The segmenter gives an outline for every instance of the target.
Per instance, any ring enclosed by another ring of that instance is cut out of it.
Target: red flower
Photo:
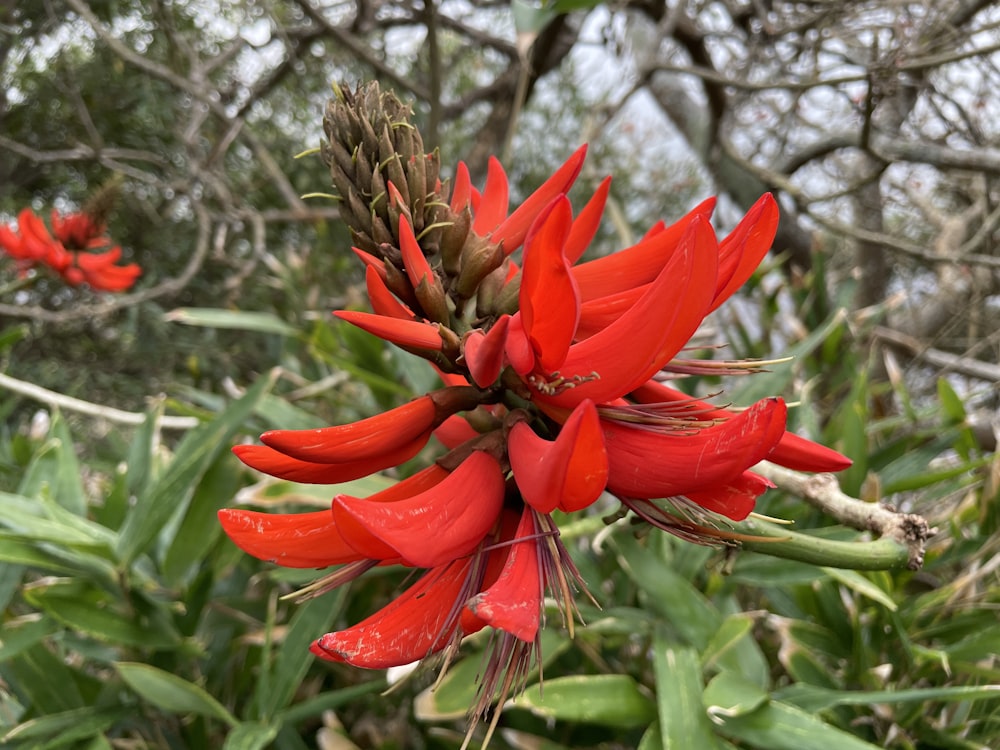
[[[374,312],[338,311],[336,316],[432,361],[447,386],[379,416],[323,430],[265,432],[262,446],[241,446],[235,451],[247,464],[279,477],[332,484],[391,467],[416,455],[435,433],[448,450],[430,467],[367,499],[337,495],[327,512],[274,516],[243,510],[221,511],[222,527],[241,548],[260,558],[293,567],[344,565],[309,589],[310,595],[338,585],[377,564],[395,563],[428,571],[385,608],[357,625],[318,638],[312,650],[324,659],[375,668],[403,664],[456,645],[462,636],[489,625],[496,630],[494,659],[484,673],[478,717],[498,690],[502,696],[515,689],[535,654],[544,592],[551,591],[571,627],[574,589],[584,587],[559,539],[552,511],[578,512],[608,492],[649,522],[690,539],[701,527],[679,519],[673,508],[703,515],[708,533],[714,517],[745,518],[769,483],[750,469],[764,458],[811,470],[834,471],[850,464],[842,455],[785,432],[785,403],[770,397],[739,411],[724,410],[681,394],[654,379],[662,371],[697,371],[698,364],[676,359],[705,317],[748,279],[771,245],[779,216],[773,198],[763,197],[721,242],[708,222],[714,203],[708,200],[672,226],[656,225],[637,245],[598,260],[577,264],[595,234],[610,184],[605,180],[575,219],[565,193],[579,172],[583,149],[509,216],[507,180],[498,162],[491,160],[484,192],[476,193],[461,165],[450,197],[434,201],[447,209],[449,231],[432,247],[423,245],[406,213],[419,209],[390,183],[387,192],[396,213],[397,245],[380,245],[382,257],[356,249],[366,266],[366,283]],[[509,253],[523,245],[522,267],[513,266]]]
[[[121,255],[121,248],[116,246],[99,253],[89,251],[110,246],[111,240],[102,234],[106,228],[84,213],[75,213],[64,216],[52,211],[53,238],[39,216],[26,207],[18,216],[18,228],[16,232],[5,226],[0,226],[0,246],[15,260],[19,273],[23,274],[36,265],[47,266],[69,284],[75,286],[86,284],[96,291],[121,292],[131,287],[142,272],[137,264],[117,265]]]

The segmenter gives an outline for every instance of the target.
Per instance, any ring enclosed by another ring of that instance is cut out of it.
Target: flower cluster
[[[337,567],[309,589],[314,595],[338,586],[376,565],[395,564],[427,571],[389,605],[355,626],[321,636],[311,648],[322,659],[375,669],[405,664],[456,646],[462,636],[493,627],[493,656],[483,676],[474,723],[495,699],[516,691],[535,655],[546,592],[554,598],[569,629],[574,617],[573,591],[583,588],[551,514],[583,511],[607,493],[646,522],[695,541],[734,541],[724,519],[743,520],[770,483],[749,469],[764,458],[799,470],[832,471],[850,465],[842,455],[786,432],[784,401],[769,397],[739,412],[711,405],[665,385],[665,378],[720,365],[677,357],[704,319],[750,277],[770,247],[779,218],[775,201],[766,194],[721,241],[709,223],[714,201],[705,201],[674,225],[656,224],[637,244],[606,257],[579,263],[596,233],[610,185],[607,179],[575,216],[566,195],[581,170],[586,148],[581,148],[513,212],[509,209],[507,179],[498,161],[491,159],[483,191],[475,190],[462,163],[450,188],[439,180],[437,154],[427,155],[405,107],[373,86],[338,93],[323,119],[328,140],[322,149],[363,264],[372,312],[338,311],[335,316],[429,360],[439,371],[443,387],[389,411],[358,422],[312,430],[266,432],[258,445],[239,445],[234,451],[244,463],[274,476],[303,482],[336,484],[381,471],[413,458],[434,437],[446,450],[433,465],[368,498],[335,494],[330,510],[292,515],[223,509],[220,522],[231,539],[250,555],[288,567]],[[723,363],[726,370],[752,369],[760,363]]]
[[[87,285],[95,291],[121,292],[130,288],[142,272],[137,264],[117,265],[123,252],[119,246],[110,247],[111,241],[105,234],[106,228],[103,221],[87,211],[62,215],[53,209],[51,216],[51,234],[41,217],[27,207],[18,214],[17,231],[0,224],[0,246],[15,262],[20,274],[26,274],[28,270],[36,266],[45,266],[52,270],[71,286]],[[106,248],[103,252],[93,252]]]

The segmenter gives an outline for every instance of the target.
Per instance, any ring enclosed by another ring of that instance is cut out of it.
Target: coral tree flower
[[[68,285],[75,286],[86,285],[96,291],[119,292],[129,289],[142,272],[137,264],[118,265],[122,252],[120,246],[110,247],[112,241],[104,235],[105,227],[102,221],[85,212],[62,215],[53,209],[51,216],[52,232],[50,233],[43,220],[30,209],[25,208],[19,213],[17,232],[6,226],[0,226],[0,246],[16,263],[19,273],[24,274],[34,266],[45,266],[60,276]]]
[[[698,372],[698,365],[677,358],[704,319],[748,279],[771,246],[779,217],[774,198],[764,195],[730,233],[719,240],[709,221],[715,202],[707,200],[673,225],[658,224],[633,246],[597,260],[579,262],[596,233],[610,184],[606,179],[576,217],[566,196],[580,171],[586,150],[582,148],[512,212],[507,181],[499,162],[491,159],[483,192],[476,191],[463,164],[450,188],[439,179],[436,156],[427,156],[402,104],[372,86],[338,94],[323,119],[329,141],[323,148],[361,259],[373,312],[337,311],[338,318],[426,358],[439,369],[444,386],[382,415],[326,429],[264,433],[261,446],[239,446],[235,452],[247,465],[281,478],[333,484],[387,469],[415,456],[434,436],[446,449],[431,466],[366,499],[336,494],[328,511],[285,515],[230,508],[219,513],[223,528],[237,545],[256,557],[290,567],[336,567],[307,591],[320,594],[378,565],[392,564],[424,570],[403,594],[359,624],[318,637],[311,650],[322,659],[369,668],[396,666],[456,648],[462,637],[488,626],[496,633],[472,727],[494,701],[516,691],[536,655],[545,594],[549,591],[572,630],[574,589],[585,589],[562,543],[552,512],[580,513],[608,494],[653,525],[697,542],[726,541],[718,527],[745,518],[770,484],[751,469],[765,458],[799,469],[833,472],[850,464],[842,455],[786,432],[786,406],[780,398],[768,398],[737,411],[692,398],[660,382],[661,374]]]

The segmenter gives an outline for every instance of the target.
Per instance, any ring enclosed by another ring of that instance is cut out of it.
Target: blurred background
[[[696,339],[705,358],[794,357],[750,378],[689,378],[680,387],[740,406],[772,393],[791,401],[790,426],[849,455],[856,463],[838,477],[847,494],[924,515],[934,528],[923,570],[859,574],[697,546],[592,516],[568,519],[563,531],[601,608],[580,602],[585,624],[570,641],[552,616],[545,636],[546,684],[504,712],[494,746],[525,748],[994,748],[1000,745],[1000,539],[996,445],[1000,344],[1000,4],[980,1],[724,2],[205,0],[0,0],[0,222],[13,226],[20,210],[76,212],[106,185],[117,186],[107,234],[144,273],[125,294],[101,294],[0,260],[0,744],[17,748],[459,748],[483,643],[473,640],[436,693],[431,672],[419,672],[384,695],[386,675],[315,663],[305,648],[318,635],[361,620],[398,592],[403,576],[383,569],[348,589],[300,604],[281,599],[313,575],[264,565],[235,550],[215,523],[215,510],[235,504],[282,511],[328,507],[330,490],[265,480],[242,467],[228,448],[273,427],[301,428],[355,420],[404,401],[436,382],[425,364],[331,318],[331,309],[365,306],[363,274],[330,196],[330,177],[314,150],[331,84],[375,80],[411,104],[426,146],[439,148],[446,175],[463,159],[481,186],[488,156],[500,156],[520,199],[584,142],[589,156],[572,198],[583,202],[607,173],[615,176],[595,256],[632,244],[657,220],[674,220],[709,195],[720,196],[714,225],[725,232],[764,191],[778,197],[783,217],[773,251],[740,295],[713,315]],[[858,539],[789,493],[775,491],[759,509],[834,538]],[[374,492],[392,478],[355,482],[351,494]]]

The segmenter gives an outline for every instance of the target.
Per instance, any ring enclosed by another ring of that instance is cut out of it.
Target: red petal
[[[776,202],[770,194],[765,194],[751,208],[737,226],[720,244],[719,277],[716,295],[711,310],[716,309],[750,278],[772,245],[779,221],[779,212]]]
[[[535,355],[522,323],[522,313],[516,313],[511,319],[508,328],[505,344],[505,353],[510,364],[519,375],[524,376],[531,372],[535,367]]]
[[[528,643],[534,642],[539,628],[543,591],[537,547],[539,541],[535,534],[534,512],[525,506],[515,536],[515,541],[498,580],[485,591],[469,600],[468,607],[473,613],[491,626],[507,632]]]
[[[405,271],[412,286],[415,290],[424,278],[428,278],[428,284],[433,277],[433,273],[425,255],[419,245],[409,222],[404,215],[400,215],[399,222],[399,235],[400,247]]]
[[[592,197],[574,220],[565,246],[565,256],[570,263],[576,263],[586,250],[592,241],[599,227],[611,184],[611,177],[605,177]]]
[[[357,479],[398,465],[412,458],[424,448],[431,433],[429,429],[426,434],[419,436],[413,441],[398,448],[369,459],[338,464],[309,462],[295,459],[266,446],[250,445],[234,446],[233,451],[242,462],[254,469],[276,477],[296,482],[320,484],[336,484]]]
[[[767,457],[768,460],[794,470],[813,472],[833,472],[840,471],[850,466],[852,462],[849,458],[832,449],[786,431],[777,445]],[[716,420],[728,420],[735,416],[734,412],[720,409],[655,381],[650,381],[629,394],[640,403],[684,402],[689,404],[692,411],[698,414],[700,418]]]
[[[463,347],[463,354],[473,382],[481,388],[487,388],[497,380],[502,369],[507,331],[510,319],[510,315],[502,315],[485,335],[480,329],[475,329],[466,337]]]
[[[689,491],[685,496],[693,502],[711,511],[737,521],[743,520],[753,511],[757,497],[774,485],[764,478],[748,471],[729,483],[699,491]]]
[[[502,508],[505,482],[497,460],[484,452],[476,451],[437,485],[424,492],[396,502],[374,504],[345,495],[335,496],[333,505],[335,521],[344,513],[353,516],[364,528],[396,550],[407,563],[416,567],[434,567],[470,554],[495,524]]]
[[[342,506],[338,506],[337,499],[350,497],[345,495],[339,495],[334,498],[331,517],[346,544],[364,558],[382,560],[398,560],[400,556],[396,549],[371,532],[364,523],[360,522],[354,515],[342,512]],[[404,480],[365,499],[348,498],[359,506],[382,503],[393,504],[410,499],[435,487],[449,476],[449,472],[436,464],[432,465]]]
[[[471,202],[472,188],[470,176],[468,168],[465,163],[460,161],[457,166],[455,175],[450,207],[454,212],[459,213],[467,207]]]
[[[415,317],[410,309],[395,297],[386,285],[384,277],[384,269],[381,275],[374,266],[368,265],[366,269],[366,285],[368,294],[373,310],[377,315],[404,320],[413,320]]]
[[[217,514],[224,531],[241,550],[257,558],[291,568],[319,568],[356,561],[362,558],[352,546],[348,545],[336,528],[331,510],[292,514],[276,514],[234,509],[223,509]]]
[[[563,252],[571,224],[571,206],[566,196],[559,196],[533,226],[526,237],[519,300],[521,322],[536,355],[540,367],[548,372],[556,371],[564,360],[574,337],[580,313],[579,298],[571,267]]]
[[[479,437],[480,433],[475,430],[464,417],[457,415],[452,415],[434,430],[433,434],[449,451],[474,438]]]
[[[266,445],[299,460],[320,463],[343,463],[374,458],[410,443],[429,432],[436,423],[437,408],[430,395],[424,395],[403,405],[372,417],[348,424],[308,430],[274,430],[261,434],[261,441]]]
[[[491,156],[488,161],[486,184],[482,192],[481,199],[472,226],[472,231],[482,237],[488,237],[501,223],[507,216],[509,201],[509,189],[507,177],[501,164],[495,157]]]
[[[701,203],[680,220],[658,232],[648,234],[637,244],[604,257],[575,266],[573,272],[583,301],[616,293],[650,282],[657,276],[674,253],[696,216],[708,220],[716,203],[713,197]]]
[[[620,496],[646,498],[664,498],[698,492],[731,482],[752,466],[764,459],[780,439],[785,429],[786,408],[782,399],[772,398],[760,401],[745,411],[722,423],[690,434],[674,434],[642,429],[609,419],[602,420],[610,470],[607,489]]]
[[[585,144],[579,148],[560,168],[520,205],[493,233],[491,238],[494,243],[503,242],[504,251],[509,255],[522,244],[528,231],[541,211],[558,195],[567,193],[577,177],[585,158],[587,148]]]
[[[576,384],[552,395],[539,393],[534,397],[557,407],[570,408],[586,397],[599,404],[620,397],[644,383],[678,352],[698,328],[711,301],[715,287],[717,250],[713,231],[705,218],[695,216],[670,260],[639,300],[613,323],[590,337],[572,345],[566,358],[559,368],[560,376]]]
[[[555,441],[548,441],[538,436],[526,422],[518,422],[510,430],[508,442],[508,454],[515,481],[525,502],[540,513],[550,513],[557,507],[569,512],[583,509],[596,501],[605,488],[608,477],[608,461],[599,417],[593,402],[584,399],[576,408],[562,427]]]
[[[345,630],[324,635],[313,644],[310,650],[318,656],[332,661],[348,663],[360,667],[378,669],[404,665],[423,658],[447,645],[455,635],[460,610],[455,606],[467,582],[471,561],[463,560],[430,570],[413,585],[381,610],[358,624]]]
[[[380,315],[354,311],[342,311],[332,313],[337,317],[387,341],[405,347],[441,351],[443,344],[437,325],[420,321],[389,318]]]

